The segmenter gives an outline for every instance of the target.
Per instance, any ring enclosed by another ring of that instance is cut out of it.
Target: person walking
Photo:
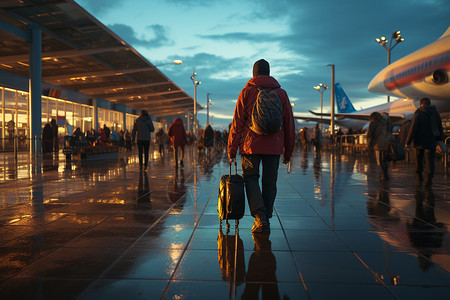
[[[441,118],[435,106],[432,106],[429,98],[423,98],[420,102],[419,107],[416,111],[413,118],[406,142],[406,146],[409,146],[412,142],[415,149],[416,155],[416,177],[419,182],[423,181],[423,163],[424,157],[426,164],[426,186],[431,186],[434,175],[435,167],[434,163],[436,147],[436,142],[442,140],[443,136],[443,128]]]
[[[316,151],[320,151],[321,149],[321,143],[322,133],[320,129],[319,124],[317,123],[314,129],[313,134],[313,138]]]
[[[277,191],[277,179],[280,157],[283,153],[283,163],[287,164],[291,158],[295,140],[295,129],[292,108],[286,91],[282,89],[276,79],[270,76],[270,66],[266,60],[262,59],[254,63],[253,70],[253,77],[247,83],[238,98],[228,138],[228,154],[230,163],[235,162],[238,149],[241,156],[241,162],[245,184],[247,198],[251,214],[255,218],[251,233],[270,233],[270,225],[269,220],[272,216],[274,203]],[[273,134],[263,135],[259,134],[251,129],[252,121],[252,111],[258,95],[264,91],[275,91],[281,103],[282,109],[282,128]],[[262,164],[262,187],[259,186],[260,164]]]
[[[370,122],[369,127],[367,132],[368,146],[369,150],[374,150],[375,152],[377,163],[381,170],[380,180],[385,181],[389,180],[389,161],[385,158],[384,151],[388,142],[392,137],[392,131],[393,127],[392,123],[387,115],[382,115],[378,112],[373,112],[369,118]]]
[[[183,168],[184,164],[183,162],[184,156],[184,145],[187,144],[187,137],[185,129],[182,120],[178,116],[173,122],[170,126],[168,131],[168,135],[170,138],[173,149],[175,166],[178,167],[178,151],[180,148],[180,164]]]
[[[53,150],[53,131],[51,125],[48,123],[47,122],[42,131],[42,151],[44,155],[52,152]]]
[[[56,120],[52,118],[51,121],[50,125],[51,125],[53,137],[53,144],[54,152],[58,152],[59,150],[59,145],[58,130],[58,126]]]
[[[206,153],[206,158],[208,162],[210,162],[214,145],[214,130],[213,130],[211,125],[209,124],[207,124],[204,133],[204,145]]]
[[[158,143],[159,147],[160,158],[164,156],[164,152],[165,134],[164,129],[161,127],[156,134],[156,142]]]
[[[154,132],[154,128],[152,120],[147,111],[144,109],[140,111],[140,117],[136,119],[132,131],[132,141],[134,142],[137,136],[137,141],[139,157],[139,164],[141,170],[144,166],[144,169],[146,172],[148,167],[149,153],[149,149],[151,137],[151,132]]]

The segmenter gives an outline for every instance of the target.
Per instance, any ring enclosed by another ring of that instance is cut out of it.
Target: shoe
[[[256,214],[255,219],[251,232],[254,233],[270,234],[270,225],[268,219],[264,216],[262,216],[258,214]]]
[[[183,160],[180,161],[180,166],[183,167],[184,165]]]

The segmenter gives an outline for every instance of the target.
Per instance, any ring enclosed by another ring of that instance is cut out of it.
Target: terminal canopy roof
[[[115,103],[127,105],[137,110],[147,109],[151,115],[159,117],[180,114],[193,110],[193,99],[133,48],[72,0],[0,0],[0,69],[29,77],[29,44],[15,32],[15,28],[20,32],[29,32],[30,26],[38,26],[42,31],[42,81],[60,87],[81,92],[96,98],[103,98]]]

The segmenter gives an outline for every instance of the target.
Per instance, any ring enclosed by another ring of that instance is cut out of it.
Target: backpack
[[[273,134],[277,132],[281,129],[282,123],[282,112],[283,110],[281,102],[277,92],[277,88],[274,88],[267,90],[263,88],[255,86],[259,91],[254,105],[252,111],[251,120],[251,124],[250,129],[256,133],[260,135],[268,135]]]

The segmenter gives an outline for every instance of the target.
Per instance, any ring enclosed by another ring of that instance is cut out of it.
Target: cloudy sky
[[[450,24],[450,2],[446,0],[302,0],[154,0],[74,0],[133,47],[155,65],[181,58],[184,64],[161,66],[160,70],[193,97],[193,85],[190,78],[194,67],[198,74],[196,79],[203,83],[197,87],[197,101],[206,106],[207,93],[211,93],[212,105],[210,112],[214,128],[226,128],[231,121],[236,101],[240,91],[251,77],[253,63],[260,58],[266,59],[271,65],[271,75],[276,78],[289,95],[291,102],[296,103],[294,114],[309,115],[308,110],[320,111],[320,94],[312,87],[320,83],[331,85],[331,68],[326,64],[336,64],[336,82],[340,82],[357,110],[386,102],[386,96],[367,92],[369,81],[387,64],[387,51],[375,42],[375,38],[383,36],[390,37],[394,31],[400,30],[405,40],[392,51],[391,58],[392,62],[434,41],[442,35]],[[324,94],[324,111],[329,113],[331,93],[328,89]],[[205,125],[206,115],[206,110],[199,112],[200,123]]]

